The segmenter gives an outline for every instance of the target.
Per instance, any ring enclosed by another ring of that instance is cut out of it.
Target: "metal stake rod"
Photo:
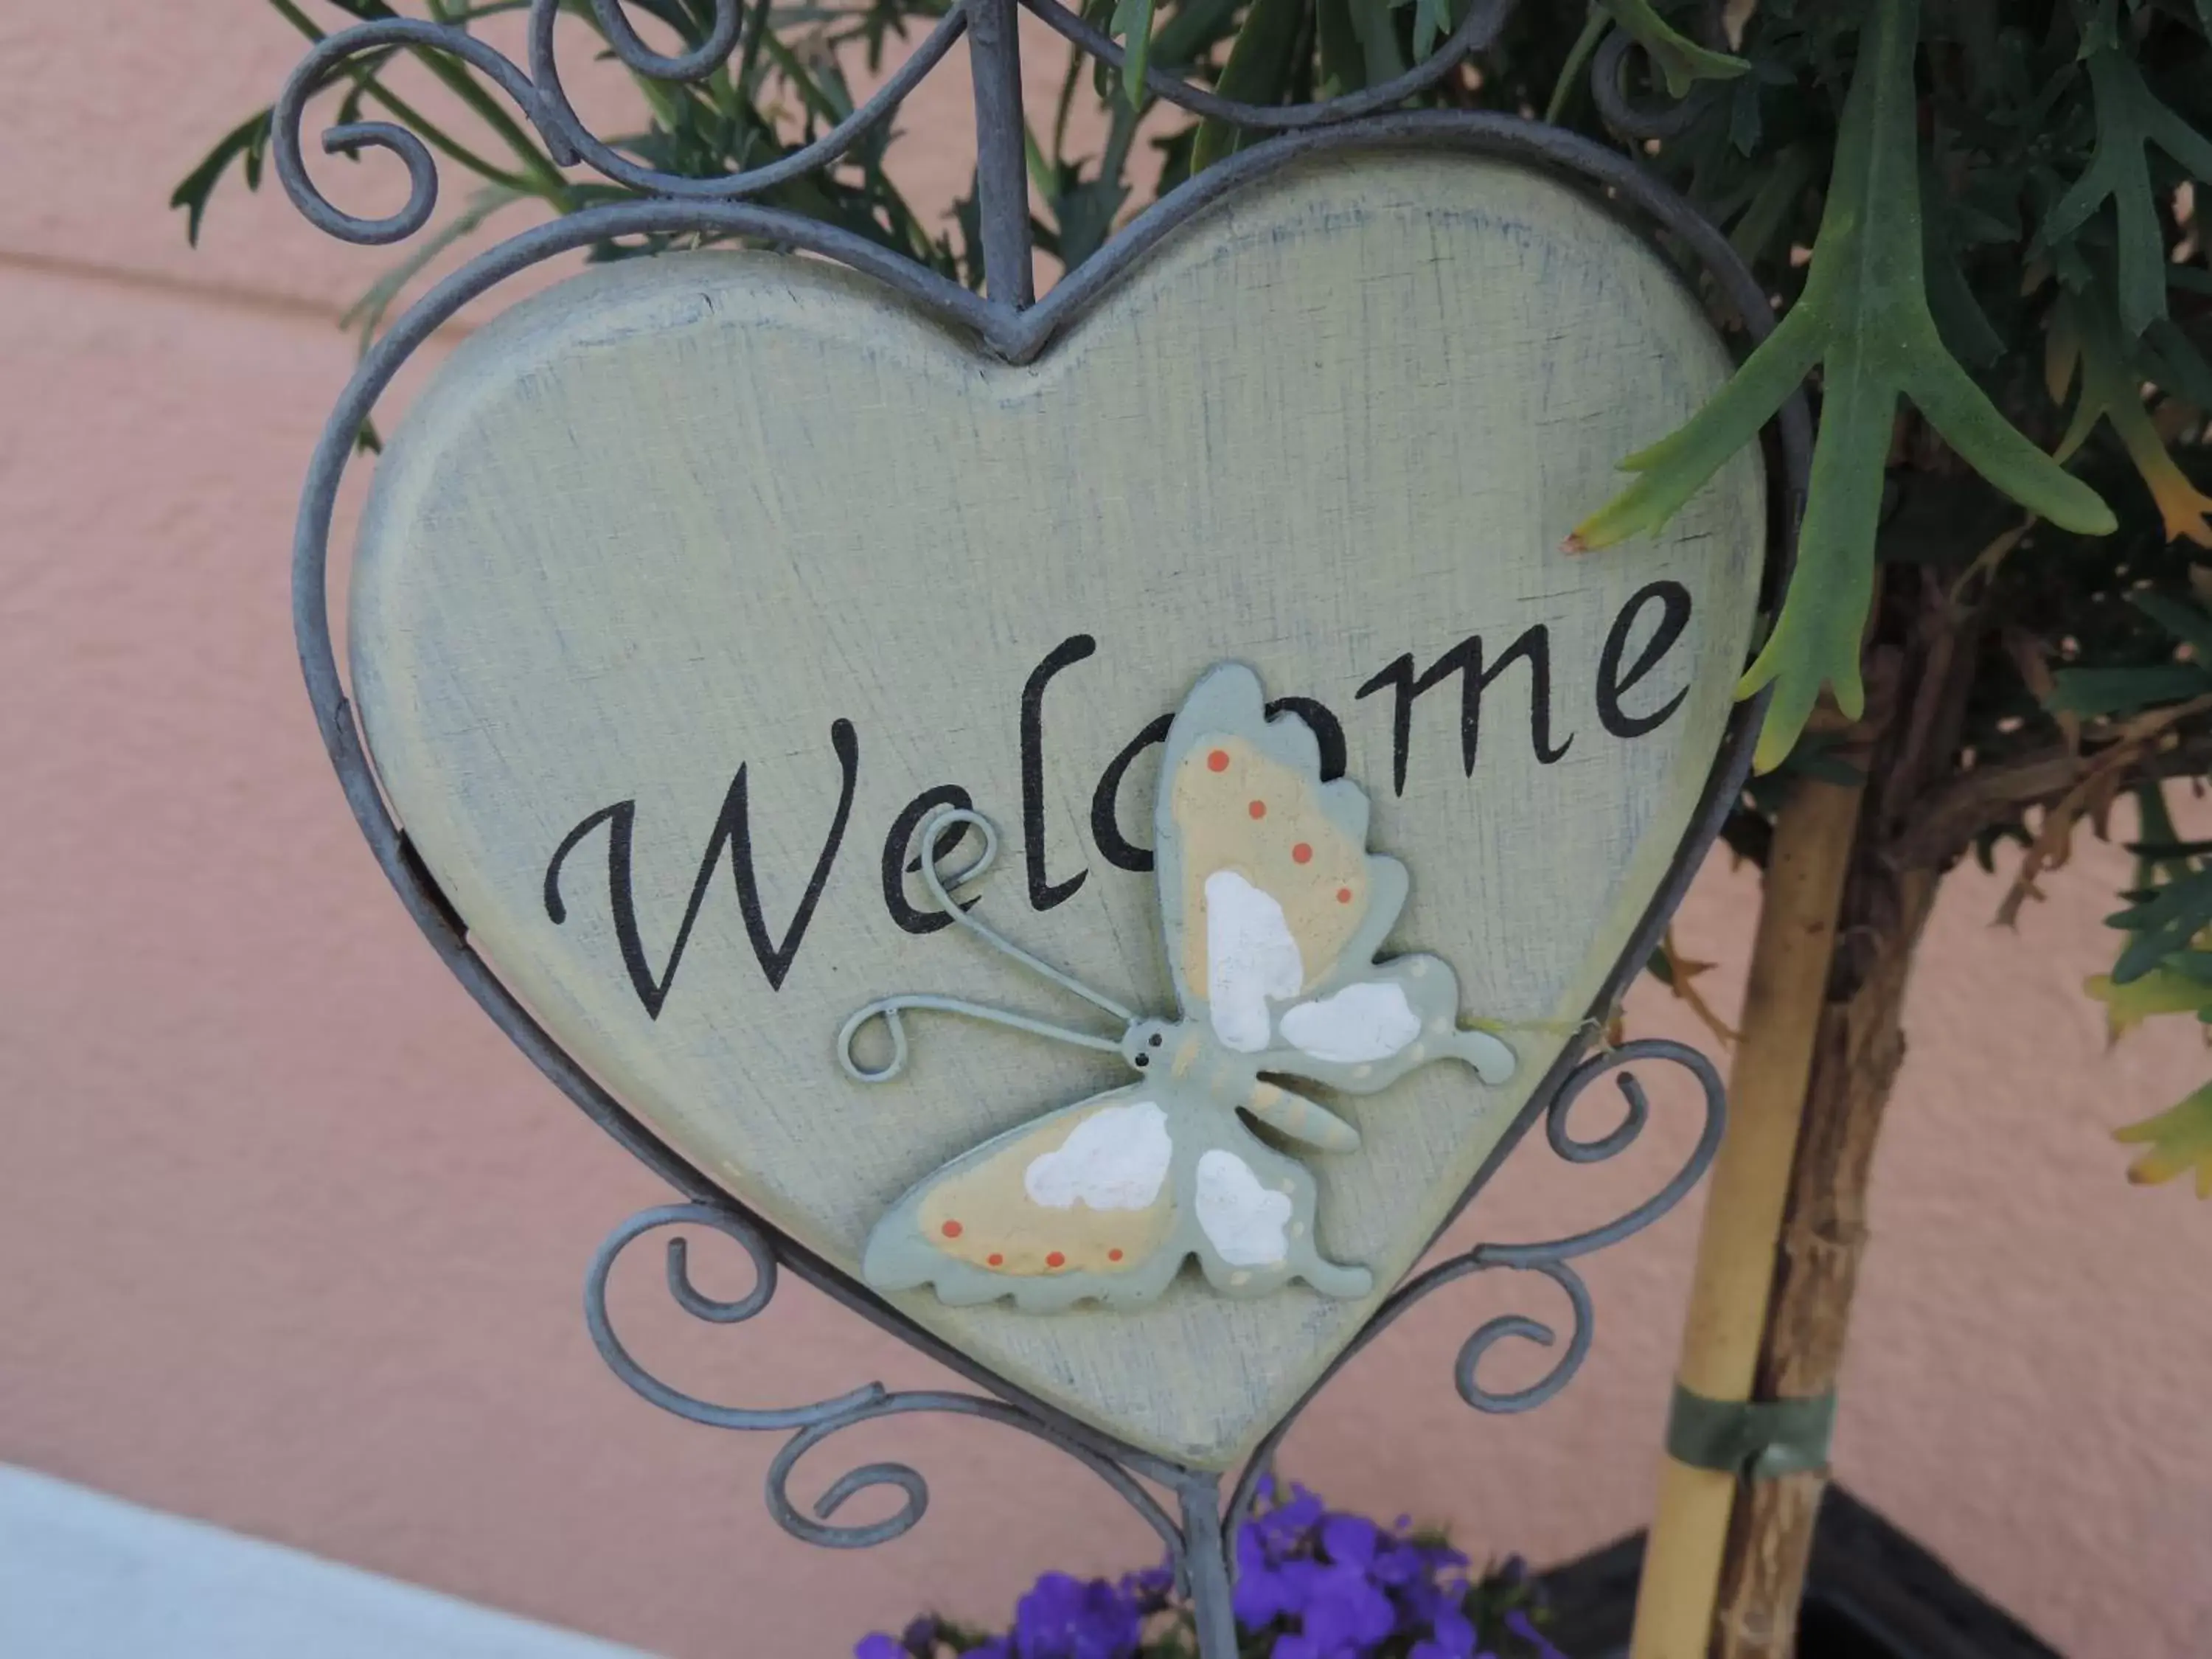
[[[985,295],[995,306],[1016,311],[1027,309],[1035,301],[1024,115],[1016,0],[969,0],[968,10],[977,150],[976,182],[986,276]]]
[[[1194,1613],[1200,1659],[1238,1659],[1238,1638],[1232,1604],[1228,1536],[1220,1513],[1218,1477],[1194,1472],[1177,1484],[1185,1544],[1184,1564]]]

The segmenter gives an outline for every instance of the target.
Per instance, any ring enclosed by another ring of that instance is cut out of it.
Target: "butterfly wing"
[[[1334,976],[1340,962],[1370,963],[1403,907],[1408,884],[1402,865],[1365,850],[1370,803],[1356,784],[1321,779],[1319,744],[1304,721],[1291,713],[1268,719],[1261,682],[1249,668],[1228,663],[1199,680],[1170,726],[1156,810],[1158,882],[1170,965],[1185,1016],[1206,1022],[1225,1048],[1248,1054],[1268,1048],[1273,1034],[1270,1004],[1307,996]]]
[[[863,1254],[862,1278],[880,1291],[929,1285],[950,1305],[971,1305],[1011,1296],[1023,1311],[1054,1311],[1090,1297],[1123,1306],[1151,1299],[1163,1289],[1189,1251],[1175,1175],[1176,1141],[1190,1115],[1173,1088],[1140,1083],[1095,1096],[997,1136],[941,1168],[910,1189],[874,1227]]]
[[[1487,1083],[1503,1083],[1513,1072],[1511,1050],[1489,1034],[1458,1029],[1458,986],[1449,966],[1434,957],[1405,957],[1378,966],[1374,958],[1402,910],[1410,882],[1404,865],[1366,848],[1370,804],[1349,780],[1322,781],[1319,742],[1295,714],[1267,719],[1261,684],[1250,669],[1231,663],[1202,677],[1170,726],[1156,816],[1158,879],[1170,963],[1186,1018],[1205,1021],[1224,1048],[1256,1057],[1260,1070],[1285,1072],[1359,1093],[1382,1089],[1418,1066],[1446,1057],[1467,1060]]]

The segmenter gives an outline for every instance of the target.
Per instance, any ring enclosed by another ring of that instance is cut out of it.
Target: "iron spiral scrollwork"
[[[1261,1478],[1304,1407],[1372,1341],[1433,1292],[1477,1273],[1499,1269],[1536,1274],[1557,1285],[1567,1297],[1572,1321],[1566,1344],[1542,1376],[1518,1389],[1496,1392],[1479,1382],[1477,1370],[1496,1346],[1512,1338],[1549,1348],[1559,1338],[1555,1328],[1525,1313],[1504,1314],[1484,1322],[1464,1340],[1454,1361],[1454,1383],[1465,1403],[1492,1415],[1516,1413],[1543,1405],[1568,1384],[1587,1356],[1595,1332],[1590,1293],[1571,1261],[1632,1237],[1671,1211],[1697,1183],[1717,1152],[1726,1117],[1724,1087],[1711,1060],[1696,1050],[1668,1040],[1641,1039],[1601,1051],[1581,1062],[1554,1088],[1542,1108],[1547,1143],[1557,1156],[1577,1164],[1604,1162],[1624,1152],[1639,1139],[1650,1118],[1649,1096],[1629,1067],[1644,1063],[1680,1065],[1700,1087],[1705,1117],[1696,1142],[1683,1163],[1655,1194],[1619,1217],[1579,1233],[1538,1243],[1479,1244],[1413,1274],[1386,1298],[1360,1332],[1317,1380],[1297,1409],[1261,1441],[1240,1478],[1231,1500],[1232,1522],[1249,1514]],[[1568,1125],[1571,1110],[1592,1084],[1616,1073],[1626,1109],[1619,1125],[1595,1139],[1577,1139]]]
[[[1688,130],[1705,108],[1711,97],[1710,83],[1699,82],[1682,98],[1646,101],[1632,100],[1626,85],[1632,56],[1649,56],[1628,34],[1617,31],[1607,34],[1592,58],[1589,82],[1593,100],[1607,126],[1623,137],[1638,141],[1661,140],[1679,137]]]
[[[790,1497],[789,1482],[800,1460],[829,1438],[860,1423],[917,1413],[962,1415],[1009,1425],[1066,1450],[1128,1503],[1162,1540],[1180,1577],[1185,1571],[1186,1537],[1145,1479],[1187,1492],[1194,1485],[1211,1495],[1212,1477],[1129,1449],[1071,1437],[1065,1420],[1018,1390],[1000,1386],[997,1396],[937,1390],[894,1392],[874,1382],[823,1401],[787,1407],[732,1407],[711,1402],[671,1386],[639,1363],[615,1333],[606,1301],[613,1263],[639,1237],[666,1228],[698,1225],[737,1243],[750,1261],[755,1281],[744,1296],[725,1301],[702,1294],[690,1278],[687,1240],[667,1241],[665,1279],[670,1297],[689,1316],[713,1324],[744,1323],[765,1310],[779,1285],[777,1249],[768,1231],[722,1203],[701,1202],[649,1208],[619,1225],[599,1247],[586,1275],[586,1327],[607,1364],[627,1386],[659,1408],[704,1426],[792,1434],[770,1462],[766,1506],[780,1527],[805,1541],[830,1547],[861,1548],[902,1535],[920,1522],[928,1505],[928,1483],[912,1466],[891,1462],[864,1464],[837,1477],[806,1513]],[[1584,1231],[1535,1243],[1480,1243],[1413,1275],[1394,1291],[1294,1409],[1263,1438],[1240,1475],[1230,1504],[1231,1529],[1249,1512],[1261,1477],[1306,1404],[1376,1338],[1432,1292],[1474,1274],[1498,1269],[1536,1274],[1566,1295],[1572,1321],[1564,1347],[1541,1377],[1515,1390],[1493,1390],[1479,1381],[1478,1370],[1493,1348],[1511,1338],[1549,1347],[1559,1340],[1554,1328],[1523,1313],[1500,1315],[1481,1324],[1462,1343],[1453,1366],[1456,1389],[1469,1406],[1489,1413],[1515,1413],[1540,1407],[1567,1385],[1588,1353],[1595,1328],[1592,1297],[1572,1261],[1633,1236],[1669,1212],[1696,1183],[1717,1152],[1726,1115],[1721,1079],[1706,1057],[1679,1043],[1647,1038],[1603,1051],[1576,1066],[1542,1105],[1545,1139],[1555,1154],[1572,1164],[1611,1160],[1638,1141],[1650,1120],[1649,1096],[1631,1066],[1668,1063],[1686,1069],[1701,1089],[1705,1118],[1692,1152],[1658,1191],[1619,1217]],[[1577,1139],[1569,1119],[1591,1085],[1616,1073],[1626,1110],[1618,1125],[1593,1139]],[[866,1524],[836,1525],[832,1517],[852,1498],[872,1488],[896,1490],[903,1501],[894,1515]],[[860,1310],[896,1331],[901,1322],[886,1310],[863,1305]]]
[[[790,1496],[790,1480],[805,1455],[838,1432],[864,1422],[919,1413],[963,1415],[1018,1428],[1058,1447],[1098,1475],[1152,1526],[1179,1563],[1182,1534],[1158,1502],[1121,1463],[1066,1436],[1040,1411],[1006,1400],[951,1391],[893,1391],[874,1382],[830,1399],[797,1407],[757,1407],[716,1404],[675,1388],[653,1375],[633,1356],[615,1332],[607,1305],[607,1288],[614,1264],[631,1243],[649,1233],[682,1225],[705,1228],[738,1243],[749,1259],[755,1281],[744,1296],[726,1301],[704,1295],[690,1279],[687,1239],[673,1237],[666,1243],[665,1280],[671,1298],[689,1316],[712,1324],[736,1324],[752,1320],[769,1304],[779,1285],[778,1255],[767,1231],[721,1204],[692,1203],[657,1206],[635,1214],[607,1236],[586,1273],[585,1310],[589,1335],[611,1371],[642,1398],[678,1417],[710,1427],[758,1431],[792,1431],[770,1463],[766,1488],[767,1508],[780,1527],[803,1541],[827,1547],[864,1548],[901,1536],[921,1521],[930,1501],[927,1480],[909,1465],[879,1462],[861,1465],[838,1476],[805,1512]],[[836,1525],[831,1517],[851,1499],[866,1490],[888,1488],[902,1497],[898,1511],[878,1522]]]
[[[1014,14],[1018,5],[1092,58],[1121,68],[1122,48],[1060,0],[951,0],[932,29],[867,100],[808,143],[739,172],[697,178],[658,170],[590,131],[568,100],[556,55],[556,20],[575,0],[529,0],[525,66],[457,25],[389,16],[337,31],[318,43],[287,81],[270,115],[274,168],[295,206],[321,231],[353,244],[395,244],[423,231],[438,208],[438,164],[424,138],[392,121],[344,120],[319,135],[326,154],[394,155],[409,175],[406,202],[381,217],[343,211],[308,177],[302,137],[309,101],[364,55],[402,50],[444,53],[483,76],[538,136],[556,167],[588,167],[627,192],[509,236],[433,285],[368,349],[325,425],[309,469],[293,543],[294,621],[309,695],[333,767],[369,847],[437,954],[488,1014],[573,1102],[690,1201],[646,1210],[615,1229],[592,1259],[584,1294],[589,1333],[614,1374],[654,1406],[703,1425],[785,1436],[767,1470],[767,1508],[783,1529],[815,1545],[855,1549],[900,1536],[921,1521],[930,1498],[924,1475],[901,1462],[866,1462],[840,1474],[805,1506],[791,1492],[801,1462],[849,1427],[914,1413],[964,1416],[1006,1425],[1065,1450],[1129,1504],[1160,1538],[1197,1608],[1206,1659],[1234,1655],[1228,1542],[1297,1413],[1366,1346],[1434,1291],[1496,1268],[1549,1280],[1568,1300],[1565,1330],[1522,1312],[1486,1320],[1462,1342],[1453,1369],[1462,1398],[1485,1413],[1526,1412],[1564,1389],[1589,1350],[1595,1313],[1577,1261],[1645,1227],[1680,1200],[1715,1154],[1723,1115],[1719,1079],[1703,1056],[1674,1043],[1643,1042],[1559,1062],[1501,1142],[1498,1158],[1541,1118],[1553,1152],[1577,1164],[1612,1158],[1639,1138],[1650,1112],[1633,1066],[1680,1064],[1705,1091],[1705,1123],[1689,1158],[1653,1196],[1601,1228],[1536,1243],[1481,1244],[1426,1267],[1392,1291],[1292,1412],[1261,1441],[1222,1504],[1224,1478],[1120,1443],[993,1376],[732,1199],[605,1091],[535,1018],[483,957],[390,813],[358,728],[332,641],[327,570],[336,503],[362,423],[410,355],[469,302],[533,265],[613,237],[703,234],[805,252],[863,273],[1011,362],[1030,362],[1164,239],[1234,191],[1306,157],[1419,146],[1568,173],[1672,239],[1712,277],[1711,291],[1754,341],[1774,325],[1767,295],[1715,225],[1618,149],[1494,111],[1401,110],[1498,38],[1515,0],[1476,0],[1437,50],[1395,79],[1356,94],[1285,106],[1245,104],[1154,64],[1145,90],[1185,112],[1262,135],[1138,214],[1041,299],[1034,298]],[[686,1238],[667,1240],[667,1291],[684,1313],[713,1325],[744,1325],[767,1308],[789,1272],[963,1376],[976,1390],[893,1390],[877,1382],[810,1404],[724,1406],[670,1386],[639,1362],[617,1335],[606,1304],[613,1265],[636,1240],[672,1228],[701,1228],[738,1247],[754,1274],[744,1295],[719,1300],[692,1282]],[[884,245],[754,199],[789,180],[831,168],[880,127],[964,37],[975,56],[978,192],[986,281],[981,295]],[[1761,704],[1737,710],[1674,865],[1598,998],[1610,1006],[1645,959],[1746,777]],[[647,80],[693,81],[757,50],[769,21],[769,0],[716,0],[699,44],[677,56],[654,52],[631,24],[623,0],[589,0],[614,61]],[[1616,29],[1590,63],[1592,96],[1613,131],[1635,141],[1680,132],[1701,105],[1631,101],[1632,46]],[[1783,568],[1810,457],[1810,421],[1800,398],[1781,417],[1772,580]],[[1478,1373],[1509,1340],[1557,1350],[1544,1376],[1521,1388],[1494,1388]],[[1582,1139],[1568,1126],[1574,1104],[1603,1077],[1617,1077],[1626,1115],[1605,1133]],[[897,1499],[893,1513],[870,1522],[839,1521],[847,1505],[870,1492]]]

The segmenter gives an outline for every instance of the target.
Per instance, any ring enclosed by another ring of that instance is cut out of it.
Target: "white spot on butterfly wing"
[[[1420,1036],[1421,1023],[1401,985],[1391,980],[1356,981],[1328,997],[1294,1006],[1281,1016],[1282,1036],[1302,1052],[1317,1060],[1346,1063],[1370,1061],[1395,1055]]]
[[[1288,1194],[1267,1189],[1245,1162],[1229,1152],[1213,1148],[1202,1154],[1197,1164],[1194,1208],[1200,1226],[1222,1260],[1234,1267],[1280,1264],[1289,1255],[1285,1229],[1293,1208]]]
[[[1172,1145],[1163,1109],[1151,1101],[1102,1109],[1086,1118],[1056,1151],[1042,1155],[1027,1165],[1023,1176],[1024,1191],[1033,1202],[1048,1208],[1067,1209],[1080,1202],[1095,1210],[1138,1211],[1150,1207],[1158,1197],[1172,1161]]]
[[[1229,1048],[1242,1053],[1258,1053],[1268,1046],[1272,1030],[1267,1000],[1297,996],[1304,985],[1303,958],[1279,902],[1234,870],[1212,872],[1205,881],[1210,1020],[1216,1037]]]

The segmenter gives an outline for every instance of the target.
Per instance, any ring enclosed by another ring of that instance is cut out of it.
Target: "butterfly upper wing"
[[[1224,1047],[1256,1054],[1271,1044],[1271,1003],[1307,996],[1336,974],[1340,963],[1370,963],[1403,907],[1408,884],[1402,865],[1366,851],[1369,805],[1364,792],[1350,781],[1321,780],[1319,744],[1302,719],[1290,713],[1268,720],[1261,683],[1250,669],[1231,663],[1217,667],[1199,680],[1170,726],[1155,815],[1158,880],[1170,963],[1185,1016],[1206,1022]]]
[[[903,1290],[928,1283],[948,1304],[974,1304],[1011,1295],[1024,1311],[1051,1311],[1086,1297],[1131,1304],[1158,1293],[1186,1255],[1173,1174],[1179,1113],[1173,1087],[1139,1083],[1091,1097],[999,1135],[938,1170],[908,1191],[873,1228],[863,1255],[862,1278],[878,1291]]]
[[[1170,962],[1186,1017],[1205,1021],[1226,1048],[1259,1057],[1262,1069],[1285,1071],[1362,1093],[1382,1088],[1416,1066],[1450,1056],[1468,1060],[1487,1082],[1503,1082],[1514,1069],[1510,1051],[1494,1036],[1459,1030],[1457,982],[1449,966],[1433,957],[1405,957],[1377,967],[1374,958],[1402,910],[1410,884],[1404,865],[1366,848],[1370,804],[1355,783],[1321,779],[1319,744],[1303,720],[1288,713],[1269,720],[1258,676],[1240,665],[1224,665],[1201,678],[1170,726],[1156,814],[1158,878]]]

